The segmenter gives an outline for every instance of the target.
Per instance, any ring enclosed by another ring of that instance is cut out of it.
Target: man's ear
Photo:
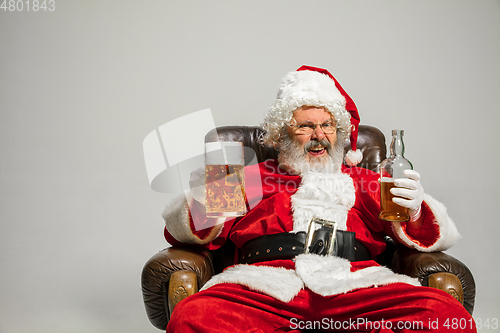
[[[286,125],[285,128],[283,128],[282,132],[279,133],[277,137],[274,141],[273,144],[273,148],[277,151],[281,150],[280,149],[280,146],[283,140],[283,138],[285,135],[284,131],[286,131]]]

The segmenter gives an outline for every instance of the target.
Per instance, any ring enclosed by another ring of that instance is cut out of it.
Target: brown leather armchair
[[[174,306],[181,300],[197,291],[215,274],[219,273],[226,267],[233,264],[233,260],[236,249],[233,243],[228,242],[221,248],[215,251],[210,251],[196,246],[172,247],[163,250],[153,256],[146,264],[142,273],[142,290],[147,314],[152,324],[159,329],[165,330]],[[391,239],[387,239],[387,250],[376,259],[381,264],[387,266],[396,272],[418,278],[422,285],[433,287],[446,291],[462,303],[468,312],[472,315],[475,298],[475,284],[472,274],[462,262],[443,252],[423,253],[395,243]],[[247,164],[256,158],[258,162],[277,157],[277,152],[271,147],[264,147],[258,143],[263,130],[259,127],[229,126],[219,128],[207,134],[206,142],[216,141],[217,135],[221,141],[241,141],[244,146],[252,148],[256,155],[246,154],[245,159]],[[375,171],[381,161],[386,158],[386,147],[385,138],[381,131],[371,126],[360,126],[357,146],[363,153],[363,160],[358,166]],[[351,145],[347,144],[346,149]]]

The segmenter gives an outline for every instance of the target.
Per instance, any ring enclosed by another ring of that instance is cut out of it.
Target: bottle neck
[[[403,130],[393,130],[392,133],[393,136],[390,148],[390,153],[391,157],[399,156],[404,157],[404,155],[405,149],[403,140],[404,132]]]

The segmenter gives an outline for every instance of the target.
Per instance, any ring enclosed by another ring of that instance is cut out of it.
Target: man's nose
[[[311,136],[312,139],[316,139],[320,140],[320,141],[326,137],[325,133],[323,131],[321,126],[320,125],[316,125],[314,130]]]

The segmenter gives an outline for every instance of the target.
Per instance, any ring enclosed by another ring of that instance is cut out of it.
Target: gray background
[[[500,317],[498,248],[499,160],[500,54],[500,4],[499,0],[339,1],[78,1],[57,0],[55,12],[0,12],[0,332],[157,332],[146,317],[140,292],[140,272],[147,258],[168,245],[163,239],[161,213],[170,196],[150,190],[142,153],[142,141],[149,132],[169,121],[198,110],[211,107],[216,125],[259,124],[263,113],[273,101],[281,77],[303,64],[328,68],[357,103],[363,124],[376,125],[389,137],[391,128],[405,128],[407,156],[421,174],[424,189],[445,204],[464,238],[449,252],[467,264],[474,274],[478,289],[474,317],[483,320]],[[189,146],[190,131],[187,123],[177,144]]]

